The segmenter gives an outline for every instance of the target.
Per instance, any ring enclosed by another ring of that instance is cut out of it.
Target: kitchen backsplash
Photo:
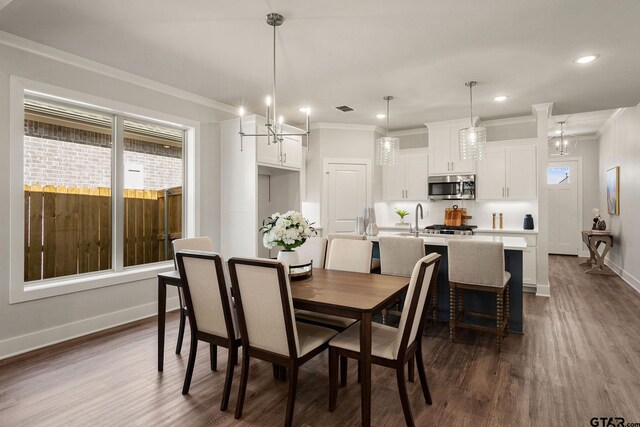
[[[467,214],[474,217],[466,222],[471,225],[476,225],[481,228],[490,228],[492,224],[492,212],[503,213],[504,228],[522,228],[525,214],[532,214],[537,228],[538,210],[536,201],[510,201],[482,202],[462,200],[456,201],[439,201],[433,202],[423,201],[424,218],[419,221],[420,227],[435,224],[444,224],[445,209],[457,205],[461,208],[466,208]],[[395,213],[395,209],[404,209],[410,212],[409,216],[405,218],[406,222],[415,223],[415,210],[417,202],[408,202],[386,203],[382,202],[375,205],[377,221],[380,226],[389,226],[401,221]]]

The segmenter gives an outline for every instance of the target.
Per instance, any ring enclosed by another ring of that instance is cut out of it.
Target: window
[[[570,184],[570,167],[548,167],[547,172],[547,185],[563,185]]]
[[[46,98],[24,96],[24,144],[23,148],[24,212],[24,283],[104,271],[120,271],[125,268],[172,259],[170,240],[182,237],[183,223],[183,152],[184,130],[122,115]],[[122,224],[113,229],[118,211],[125,212]],[[115,184],[114,176],[124,176],[124,182]],[[121,126],[122,132],[114,131]]]

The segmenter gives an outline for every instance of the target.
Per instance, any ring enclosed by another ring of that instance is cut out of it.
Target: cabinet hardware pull
[[[502,191],[502,196],[504,199],[505,195],[505,189],[503,186]]]
[[[507,197],[509,197],[509,187],[507,187]]]

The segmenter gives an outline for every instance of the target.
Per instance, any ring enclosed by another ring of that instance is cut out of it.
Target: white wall
[[[61,52],[64,62],[9,46],[0,37],[0,141],[0,199],[10,200],[10,126],[10,75],[16,76],[92,95],[196,122],[201,123],[200,142],[194,157],[197,168],[196,174],[203,179],[202,195],[195,193],[196,207],[201,208],[199,230],[212,236],[214,242],[218,241],[220,233],[219,212],[219,191],[216,187],[219,181],[219,139],[212,123],[228,115],[200,102],[187,100],[185,94],[172,96],[159,85],[156,91],[152,83],[139,78],[124,79],[122,72],[104,67],[104,72],[91,71],[102,66]],[[157,295],[156,280],[151,279],[15,304],[9,304],[10,239],[9,210],[4,208],[0,213],[0,323],[0,358],[136,319],[156,314]],[[176,306],[176,294],[172,290],[170,303]],[[46,48],[47,55],[56,54],[52,49]],[[32,47],[38,48],[34,43],[27,44]]]
[[[638,224],[638,212],[640,212],[640,107],[625,109],[611,120],[608,128],[602,132],[599,147],[599,208],[614,236],[614,244],[607,258],[608,265],[636,289],[640,292],[640,264],[638,260],[640,256],[640,228]],[[607,215],[606,192],[606,170],[616,166],[620,166],[620,215]]]

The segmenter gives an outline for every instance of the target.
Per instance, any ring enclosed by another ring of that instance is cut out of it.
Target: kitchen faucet
[[[419,237],[419,233],[418,218],[418,210],[420,213],[420,219],[423,219],[423,210],[422,206],[419,202],[416,207],[415,214],[415,226],[414,233],[415,237]]]

